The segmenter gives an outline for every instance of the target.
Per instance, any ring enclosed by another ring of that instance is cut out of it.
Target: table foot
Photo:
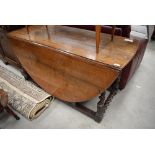
[[[107,108],[115,95],[116,95],[119,87],[119,77],[111,87],[110,92],[110,93],[107,98],[105,97],[106,93],[106,91],[102,93],[99,97],[100,100],[99,101],[97,104],[97,111],[94,111],[88,108],[81,103],[67,103],[68,105],[82,113],[93,119],[97,122],[100,123],[102,120]]]

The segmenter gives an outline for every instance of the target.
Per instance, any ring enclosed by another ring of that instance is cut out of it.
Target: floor
[[[155,128],[155,79],[155,41],[152,41],[148,44],[145,55],[140,67],[137,71],[134,76],[130,81],[127,86],[123,91],[119,92],[117,96],[113,100],[107,110],[105,114],[104,118],[100,124],[96,122],[82,114],[69,107],[62,102],[56,99],[52,105],[38,118],[36,120],[30,121],[20,116],[22,118],[18,121],[4,113],[5,114],[0,114],[0,128],[26,129],[31,129],[30,128],[34,129],[49,128],[47,129],[54,128],[138,128]],[[96,98],[87,104],[95,109],[95,103],[99,100]],[[0,60],[0,64],[15,72],[20,75],[20,73],[10,66],[5,66]]]

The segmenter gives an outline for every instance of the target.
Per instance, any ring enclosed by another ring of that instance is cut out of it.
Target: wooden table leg
[[[105,112],[106,109],[105,108],[104,101],[105,103],[105,97],[106,93],[104,91],[99,97],[100,100],[97,104],[97,110],[95,114],[94,120],[97,122],[101,122],[103,118],[103,116]]]
[[[21,72],[25,79],[26,80],[30,80],[31,78],[28,74],[23,68],[22,66],[20,69],[19,67],[20,72]]]
[[[99,53],[100,40],[101,26],[102,25],[96,25],[96,53]]]
[[[74,103],[76,104],[70,103],[65,103],[70,106],[76,110],[84,114],[93,119],[97,122],[100,123],[102,121],[104,114],[105,113],[107,108],[115,95],[116,95],[119,88],[120,77],[118,77],[118,78],[112,86],[111,85],[110,93],[107,98],[105,98],[106,92],[104,92],[100,95],[99,99],[100,99],[98,103],[97,104],[97,111],[94,111],[88,108],[81,103]]]

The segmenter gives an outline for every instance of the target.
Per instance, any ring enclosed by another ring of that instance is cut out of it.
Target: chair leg
[[[17,120],[21,119],[11,110],[11,109],[8,104],[8,95],[4,90],[0,89],[0,94],[1,98],[0,103],[0,109],[1,111],[6,110],[9,114],[13,115],[16,119]]]

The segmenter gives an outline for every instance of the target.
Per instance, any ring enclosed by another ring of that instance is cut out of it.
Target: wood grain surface
[[[111,41],[111,35],[101,33],[100,48],[99,53],[96,53],[96,37],[95,32],[81,29],[64,26],[57,26],[51,25],[53,26],[48,26],[48,34],[47,31],[46,26],[29,26],[29,36],[26,29],[27,28],[20,29],[9,33],[9,36],[17,38],[26,40],[32,42],[44,45],[70,53],[99,62],[103,63],[112,67],[115,67],[115,64],[119,64],[119,65],[118,69],[122,70],[134,56],[138,47],[139,41],[135,39],[133,43],[124,41],[124,37],[115,36],[113,41]],[[49,36],[50,33],[50,38]]]
[[[85,30],[81,30],[74,28],[63,26],[48,26],[48,30],[46,26],[29,26],[29,34],[27,33],[27,29],[25,28],[9,33],[8,36],[12,47],[16,55],[23,66],[36,83],[52,95],[64,101],[73,102],[81,102],[89,100],[95,97],[108,88],[115,80],[118,76],[124,66],[128,64],[130,60],[134,57],[138,44],[137,40],[132,43],[125,42],[123,37],[116,37],[112,43],[111,40],[111,35],[101,34],[100,47],[100,52],[96,54],[96,41],[94,32]]]

